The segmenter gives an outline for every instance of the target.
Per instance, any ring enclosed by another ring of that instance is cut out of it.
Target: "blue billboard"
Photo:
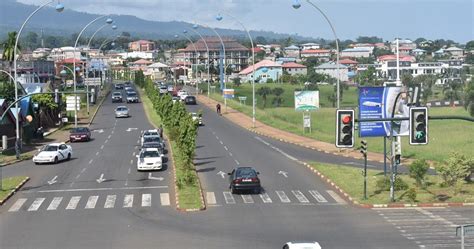
[[[359,87],[359,119],[369,119],[399,117],[409,117],[409,108],[407,104],[407,95],[401,92],[401,87]],[[359,133],[360,137],[373,137],[390,136],[391,126],[391,122],[364,122],[359,124]],[[409,121],[399,121],[397,122],[393,122],[393,126],[394,136],[408,136],[409,128]]]

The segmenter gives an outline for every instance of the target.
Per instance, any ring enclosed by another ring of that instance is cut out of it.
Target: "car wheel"
[[[237,193],[236,189],[231,186],[230,188],[231,190],[231,194],[236,194]]]
[[[54,160],[54,164],[57,164],[58,162],[58,157],[55,157]]]
[[[39,163],[38,162],[34,162],[35,165],[39,165]]]
[[[257,188],[253,190],[253,193],[256,194],[260,194],[261,189],[259,188]]]
[[[71,154],[69,152],[67,158],[68,161],[71,160]]]

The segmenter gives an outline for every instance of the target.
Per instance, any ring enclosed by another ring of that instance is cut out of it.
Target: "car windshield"
[[[144,158],[158,157],[160,156],[158,152],[159,151],[152,150],[154,151],[145,151],[141,153],[141,157]]]
[[[129,92],[128,95],[130,97],[134,97],[138,95],[134,92]]]
[[[144,143],[143,146],[143,148],[161,148],[161,144],[156,142],[147,142],[149,143]]]
[[[238,169],[236,173],[237,177],[244,178],[248,178],[255,177],[257,176],[256,171],[250,168],[240,168],[242,169]]]
[[[58,146],[54,145],[46,145],[43,150],[44,151],[56,151],[58,150]]]
[[[159,136],[159,133],[156,131],[145,131],[143,136]]]
[[[121,93],[119,92],[115,92],[114,91],[113,96],[121,96]]]
[[[123,107],[119,107],[115,110],[120,111],[127,111],[127,108]]]
[[[84,133],[88,132],[88,129],[84,127],[76,127],[78,128],[74,128],[69,132],[72,133]]]
[[[152,142],[159,143],[161,141],[159,136],[148,136],[144,137],[144,143],[148,143]]]

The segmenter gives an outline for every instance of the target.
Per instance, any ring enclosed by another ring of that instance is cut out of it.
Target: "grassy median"
[[[355,200],[360,203],[371,204],[386,204],[391,203],[390,198],[389,191],[381,190],[377,187],[377,181],[384,178],[383,171],[369,169],[367,176],[367,200],[363,200],[363,180],[362,169],[353,167],[338,165],[318,163],[311,163],[311,166],[333,181],[337,185],[341,188]],[[443,186],[440,176],[432,175],[427,176],[425,180],[426,183],[424,187],[420,187],[416,186],[415,180],[406,175],[398,175],[409,187],[404,190],[395,191],[396,203],[429,203],[452,202],[474,202],[474,183],[463,181],[458,191],[453,187],[447,187]],[[410,189],[414,189],[416,196],[414,200],[409,198]]]
[[[177,192],[179,201],[179,207],[183,209],[197,209],[201,208],[201,201],[200,188],[197,180],[191,184],[187,184],[178,186],[175,188]],[[151,100],[144,94],[143,90],[138,88],[144,108],[147,116],[149,120],[155,127],[159,127],[162,122],[160,116],[156,112],[153,107]],[[179,155],[177,146],[174,141],[169,141],[172,148],[172,154],[175,172],[178,180],[184,172],[182,165],[182,161]],[[194,171],[194,177],[197,179],[197,175]],[[167,136],[168,134],[166,128],[164,131]]]
[[[25,176],[18,176],[14,177],[2,178],[2,189],[0,189],[0,200],[2,200],[12,192],[15,191],[15,187],[28,177]]]

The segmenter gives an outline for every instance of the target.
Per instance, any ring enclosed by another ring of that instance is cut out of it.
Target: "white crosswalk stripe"
[[[19,198],[10,208],[8,211],[9,212],[17,212],[27,200],[26,198]]]
[[[160,193],[160,197],[161,205],[164,206],[170,206],[170,198],[169,193]]]
[[[150,207],[151,205],[151,194],[142,194],[142,207]]]
[[[86,204],[85,209],[91,209],[95,208],[96,205],[98,200],[98,196],[90,196]]]
[[[328,190],[326,191],[337,203],[342,204],[347,204],[347,202],[338,195],[338,194],[331,190]]]
[[[236,203],[234,198],[232,194],[229,192],[223,192],[225,201],[228,204],[234,204]]]
[[[317,201],[321,203],[325,203],[328,202],[327,199],[324,198],[318,191],[314,190],[310,190],[309,192],[314,198]]]
[[[81,198],[80,196],[73,196],[70,200],[66,208],[66,210],[72,210],[76,209],[77,206]]]
[[[264,203],[272,203],[272,201],[268,194],[269,193],[263,193],[265,194],[261,194],[259,195],[263,202]]]
[[[207,204],[210,205],[215,205],[217,203],[216,198],[214,192],[207,192],[206,195]]]
[[[28,211],[37,211],[40,207],[43,202],[44,202],[45,198],[36,198],[29,208],[28,207]]]
[[[299,202],[304,203],[309,203],[309,201],[304,195],[301,191],[297,190],[292,190],[293,195],[297,198]]]
[[[131,194],[127,194],[124,199],[123,206],[125,208],[131,208],[133,204],[133,195]]]
[[[252,195],[241,195],[242,198],[244,203],[250,204],[255,202],[254,201],[252,197],[250,196]]]
[[[290,200],[284,191],[276,191],[276,195],[277,194],[279,198],[282,203],[288,203],[292,202]]]
[[[57,209],[61,202],[63,198],[64,197],[54,197],[47,209],[48,210],[57,210]]]
[[[104,207],[105,208],[113,208],[115,206],[116,196],[117,195],[108,195],[105,202]]]

